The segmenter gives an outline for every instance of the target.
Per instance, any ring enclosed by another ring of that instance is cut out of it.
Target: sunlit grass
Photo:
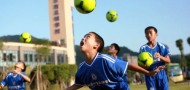
[[[189,82],[177,83],[176,84],[171,81],[169,83],[169,89],[172,90],[190,90],[190,82],[188,83]],[[130,90],[147,90],[146,87],[146,85],[144,84],[140,84],[142,85],[130,85]],[[82,87],[84,88],[78,89],[81,90],[91,90],[87,87]]]

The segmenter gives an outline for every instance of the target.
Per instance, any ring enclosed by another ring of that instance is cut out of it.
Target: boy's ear
[[[97,44],[92,48],[94,49],[96,49],[101,45]]]
[[[93,47],[93,49],[96,49],[98,47]]]

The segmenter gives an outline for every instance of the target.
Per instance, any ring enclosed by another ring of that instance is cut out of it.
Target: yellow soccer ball
[[[96,0],[76,0],[74,1],[75,7],[77,10],[78,11],[83,14],[87,14],[91,12],[95,9],[96,5]]]
[[[19,38],[21,42],[27,43],[31,42],[31,38],[32,40],[30,33],[26,32],[23,32],[20,36],[20,38]]]
[[[141,52],[138,57],[138,64],[142,66],[148,66],[148,67],[153,64],[153,59],[152,55],[148,52]]]
[[[118,15],[116,11],[114,10],[109,10],[106,15],[106,19],[110,22],[114,22],[118,19]]]

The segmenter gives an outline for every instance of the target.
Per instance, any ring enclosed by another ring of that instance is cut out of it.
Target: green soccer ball
[[[20,36],[20,38],[19,38],[21,42],[27,43],[31,42],[31,38],[32,39],[30,34],[27,32],[23,32]]]
[[[153,58],[152,55],[148,52],[141,52],[138,57],[138,64],[141,66],[148,66],[149,68],[150,64],[151,66],[153,62]]]
[[[111,10],[107,12],[106,17],[109,22],[113,22],[117,20],[118,19],[118,15],[116,11],[115,10]]]
[[[87,14],[91,12],[95,9],[96,5],[96,0],[75,0],[74,3],[75,7],[77,10],[78,11],[83,14]]]

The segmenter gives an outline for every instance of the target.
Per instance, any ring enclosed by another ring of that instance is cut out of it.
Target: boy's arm
[[[141,67],[135,64],[128,64],[128,68],[129,70],[139,72],[147,75],[147,74],[150,72]]]
[[[161,55],[159,54],[161,53],[157,53],[153,54],[156,55],[154,56],[161,60],[167,63],[170,63],[170,59],[169,55],[165,56],[165,57]]]
[[[163,66],[159,66],[158,68],[151,72],[150,72],[143,68],[135,64],[129,64],[128,67],[128,69],[134,71],[142,73],[149,76],[153,76],[154,75],[162,69],[165,68]]]
[[[73,85],[67,88],[66,90],[76,90],[82,87],[84,87],[79,85],[73,84]]]
[[[12,72],[20,75],[20,76],[24,78],[24,80],[27,80],[25,81],[30,82],[30,78],[26,75],[25,75],[20,72],[18,72],[15,70]]]
[[[138,66],[143,67],[141,68],[148,69],[149,67],[150,66],[145,66],[147,65],[143,66],[138,64]]]
[[[25,80],[28,82],[30,82],[30,78],[27,76],[21,73],[18,74],[21,75],[24,79]]]

